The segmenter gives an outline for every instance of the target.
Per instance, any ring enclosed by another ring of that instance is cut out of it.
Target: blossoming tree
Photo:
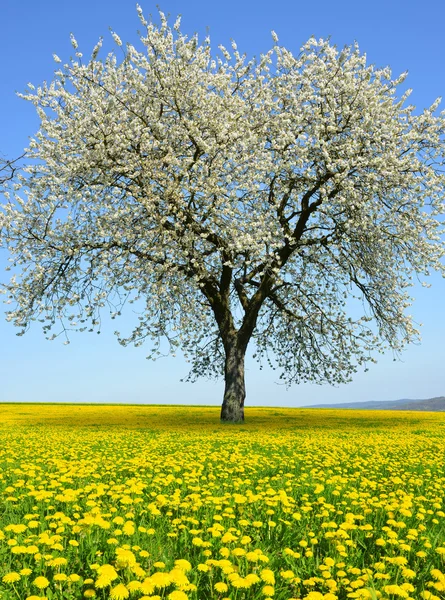
[[[445,182],[443,149],[445,114],[437,115],[438,101],[418,116],[406,102],[409,92],[395,94],[405,75],[393,80],[390,70],[370,67],[356,45],[339,52],[327,41],[310,39],[296,56],[279,44],[275,33],[272,50],[250,62],[237,51],[236,43],[213,56],[208,38],[202,43],[181,33],[179,20],[171,27],[161,12],[159,26],[147,21],[138,7],[144,29],[139,50],[112,34],[119,51],[100,60],[101,40],[86,63],[72,37],[76,57],[58,69],[52,82],[21,95],[36,106],[42,125],[29,144],[27,174],[16,177],[0,217],[2,244],[9,248],[13,279],[3,288],[13,306],[7,317],[24,333],[32,320],[39,319],[49,339],[71,329],[92,331],[99,325],[101,309],[108,306],[114,319],[127,302],[137,302],[141,313],[133,331],[117,337],[123,345],[151,340],[150,358],[158,356],[162,339],[172,351],[180,347],[193,366],[188,378],[224,375],[225,387],[221,416],[224,421],[243,421],[245,396],[244,361],[249,342],[254,342],[256,359],[273,361],[287,384],[303,381],[338,383],[348,381],[359,366],[373,360],[371,351],[398,350],[419,335],[406,311],[413,276],[444,269],[441,220]],[[51,333],[56,322],[62,329]],[[351,298],[356,298],[351,317]]]

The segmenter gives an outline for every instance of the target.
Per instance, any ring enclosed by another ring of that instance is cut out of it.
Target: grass
[[[269,599],[343,600],[349,598],[406,598],[436,600],[445,598],[445,518],[444,413],[247,408],[244,426],[229,428],[219,422],[219,407],[119,405],[2,404],[0,422],[0,599],[109,599],[230,600]]]

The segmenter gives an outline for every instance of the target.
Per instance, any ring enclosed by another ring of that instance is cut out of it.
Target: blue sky
[[[232,0],[221,2],[164,0],[159,2],[161,9],[172,16],[182,15],[182,31],[192,34],[197,31],[202,39],[209,31],[214,48],[221,43],[228,46],[232,38],[236,40],[239,50],[250,55],[266,51],[272,44],[270,30],[276,30],[281,44],[295,52],[311,36],[328,37],[340,47],[357,41],[371,63],[392,68],[394,75],[409,70],[406,86],[414,89],[410,101],[420,110],[445,93],[445,57],[443,30],[445,7],[443,0],[431,0],[427,3],[410,0],[376,0],[365,2],[346,0],[309,2],[276,0],[272,2]],[[163,403],[221,404],[224,383],[201,380],[194,384],[179,382],[189,371],[183,358],[165,358],[155,362],[145,360],[146,349],[120,346],[113,335],[115,322],[104,327],[101,334],[72,334],[70,346],[63,346],[63,340],[47,341],[36,323],[24,337],[17,337],[15,328],[0,316],[0,401]],[[2,0],[0,27],[0,54],[3,58],[0,82],[0,154],[12,157],[19,155],[39,126],[32,105],[16,97],[15,91],[23,91],[28,81],[37,84],[51,79],[55,66],[52,57],[53,52],[66,61],[72,53],[69,35],[72,31],[86,57],[100,36],[108,37],[110,26],[125,41],[136,42],[139,25],[134,2],[126,0],[39,0]],[[443,317],[444,279],[432,275],[430,289],[416,287],[412,292],[416,300],[410,311],[417,322],[423,323],[421,345],[408,347],[399,363],[390,355],[382,357],[367,373],[358,373],[352,383],[337,387],[310,385],[293,386],[289,390],[277,384],[278,373],[265,368],[261,372],[255,362],[248,361],[246,371],[247,405],[301,406],[324,402],[332,402],[426,398],[445,394],[444,357],[445,321]],[[144,13],[156,15],[156,2],[141,0]],[[6,252],[0,249],[0,274],[6,262]],[[1,273],[0,282],[8,275]]]

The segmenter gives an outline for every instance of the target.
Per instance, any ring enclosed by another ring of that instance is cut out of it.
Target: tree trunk
[[[239,348],[236,342],[226,350],[225,371],[225,386],[224,397],[221,412],[221,421],[235,423],[244,421],[245,380],[244,370],[245,350]]]

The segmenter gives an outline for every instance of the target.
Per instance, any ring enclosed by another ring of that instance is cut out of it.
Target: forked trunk
[[[235,343],[226,353],[225,370],[225,386],[224,397],[221,412],[221,421],[235,423],[244,421],[245,380],[244,368],[245,350],[239,349]]]

